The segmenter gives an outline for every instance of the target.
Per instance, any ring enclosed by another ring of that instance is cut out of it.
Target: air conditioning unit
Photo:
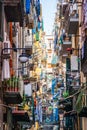
[[[10,42],[11,41],[7,40],[3,42],[3,54],[8,55],[10,54],[10,49],[7,48],[10,48]]]

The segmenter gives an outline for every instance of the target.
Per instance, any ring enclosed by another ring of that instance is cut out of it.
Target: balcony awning
[[[27,111],[21,110],[15,110],[12,112],[13,118],[14,120],[19,121],[30,122],[30,119],[28,114]]]

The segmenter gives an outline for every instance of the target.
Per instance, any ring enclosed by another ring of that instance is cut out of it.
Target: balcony
[[[78,27],[79,26],[79,16],[78,16],[77,4],[76,3],[75,4],[69,4],[66,10],[66,9],[65,16],[64,16],[64,24],[65,24],[64,26],[65,26],[65,29],[68,34],[76,34],[77,33]],[[72,8],[72,9],[71,8]],[[71,10],[70,9],[71,9]]]
[[[23,26],[23,17],[24,13],[23,15],[24,11],[24,4],[22,0],[4,0],[4,6],[6,17],[8,22],[20,22],[20,26]]]
[[[79,116],[82,117],[87,117],[87,91],[85,89],[85,92],[81,92],[78,97],[77,99],[76,106],[76,110]]]
[[[84,74],[87,75],[87,38],[86,38],[83,45],[81,52],[81,68]]]
[[[26,122],[30,123],[30,119],[27,111],[21,110],[16,110],[12,111],[12,116],[14,121],[17,121]]]
[[[2,84],[3,88],[3,94],[4,92],[3,96],[4,100],[7,104],[18,104],[22,102],[23,90],[23,81],[18,78],[11,78],[8,80],[4,80]]]
[[[63,45],[62,43],[61,48],[60,55],[62,55],[63,57],[67,57],[68,55],[67,48],[71,48],[72,46],[71,37],[69,36],[64,36],[63,39]]]
[[[66,9],[68,5],[68,2],[65,2],[61,4],[60,7],[60,11],[59,16],[60,18],[64,17]]]

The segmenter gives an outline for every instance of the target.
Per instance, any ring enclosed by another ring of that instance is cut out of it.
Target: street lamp
[[[26,63],[27,62],[29,58],[27,54],[26,56],[26,53],[22,53],[19,57],[19,61],[22,63]]]
[[[29,57],[24,51],[19,57],[19,61],[22,63],[26,63],[28,61]],[[6,56],[7,55],[11,55],[9,54],[5,54],[4,51],[9,50],[14,50],[15,48],[3,48],[1,53],[3,53],[0,55],[4,56],[2,55]],[[16,48],[17,51],[18,50],[22,50],[26,51],[26,48]],[[27,47],[27,49],[28,49],[28,48]],[[3,58],[3,57],[2,56],[2,58]]]

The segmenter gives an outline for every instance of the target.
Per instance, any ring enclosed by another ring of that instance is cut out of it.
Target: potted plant
[[[16,77],[12,77],[6,81],[7,89],[6,91],[18,91],[18,77],[14,76]]]
[[[18,77],[14,77],[14,81],[13,79],[14,83],[14,91],[18,92],[17,91],[19,90],[19,86],[18,81],[19,83],[19,78]]]
[[[7,85],[8,91],[14,91],[14,87],[12,78],[11,78],[7,80]]]

